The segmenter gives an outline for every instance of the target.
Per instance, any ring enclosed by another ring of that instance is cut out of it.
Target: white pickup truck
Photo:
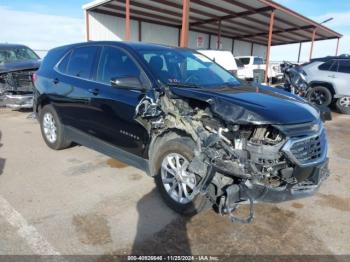
[[[247,80],[252,80],[254,76],[253,75],[253,70],[256,69],[260,69],[265,70],[266,66],[264,59],[260,57],[256,56],[237,56],[236,59],[238,59],[244,66],[246,70],[245,69],[245,74],[244,78]],[[275,81],[283,78],[283,73],[281,72],[280,65],[276,63],[270,63],[268,72],[268,76],[269,80]]]
[[[230,51],[218,50],[196,50],[200,53],[206,56],[211,60],[215,62],[239,78],[245,80],[246,73],[246,69],[242,63],[240,63],[240,61],[236,59]]]

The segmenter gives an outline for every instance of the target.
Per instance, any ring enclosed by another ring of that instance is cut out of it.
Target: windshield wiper
[[[178,87],[193,88],[199,88],[200,86],[196,84],[192,83],[172,83],[168,82],[167,84],[166,82],[166,85],[171,86]]]

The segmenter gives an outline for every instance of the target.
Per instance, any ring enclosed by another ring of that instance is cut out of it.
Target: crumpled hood
[[[40,67],[41,60],[26,60],[28,61],[23,61],[7,63],[0,64],[0,73],[4,73],[9,72],[22,70],[31,69],[36,69]]]
[[[218,115],[224,120],[229,122],[242,124],[246,123],[265,124],[297,124],[311,122],[320,117],[318,110],[306,102],[301,98],[279,89],[260,85],[261,86],[242,86],[215,88],[189,88],[171,87],[170,90],[176,95],[208,102],[211,106],[211,110]]]

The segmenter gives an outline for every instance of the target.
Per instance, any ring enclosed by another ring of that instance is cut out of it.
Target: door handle
[[[88,89],[88,92],[94,95],[98,95],[99,93],[99,89],[95,88],[91,88],[93,89]]]
[[[59,83],[59,79],[58,78],[54,78],[56,79],[53,79],[52,83],[53,81],[53,85],[54,83],[55,85]]]
[[[329,75],[328,77],[332,78],[336,78],[336,76],[334,75]]]

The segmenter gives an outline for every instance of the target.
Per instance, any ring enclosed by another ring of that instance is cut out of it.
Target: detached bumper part
[[[284,188],[269,188],[261,185],[257,185],[249,183],[246,189],[254,200],[254,202],[264,202],[275,203],[297,199],[306,197],[314,195],[318,190],[323,181],[329,176],[328,159],[325,162],[314,167],[306,168],[303,170],[297,168],[294,172],[297,173],[303,173],[303,176],[307,176],[306,180],[301,181],[296,184],[292,185],[288,185]],[[300,174],[295,174],[296,177]]]
[[[7,107],[14,109],[31,108],[33,107],[33,94],[29,94],[17,95],[7,94],[9,95],[5,95],[3,102],[6,106]]]

